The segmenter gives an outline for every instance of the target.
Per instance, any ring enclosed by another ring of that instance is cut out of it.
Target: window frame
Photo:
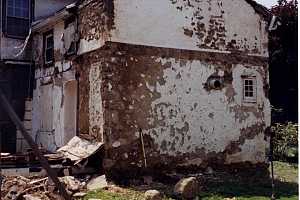
[[[54,64],[54,35],[53,30],[51,30],[49,31],[44,33],[43,36],[43,60],[44,66],[48,67]],[[46,53],[48,49],[52,49],[53,58],[51,60],[47,61],[47,53]],[[47,48],[47,39],[49,38],[51,37],[53,38],[52,43],[53,41],[53,47],[51,48]]]
[[[5,18],[4,22],[5,27],[5,31],[4,32],[6,37],[16,39],[24,39],[26,38],[28,34],[21,36],[12,34],[12,33],[8,31],[8,18],[20,20],[26,20],[28,24],[28,32],[30,28],[30,24],[33,17],[32,15],[33,9],[32,11],[33,6],[32,5],[32,0],[27,0],[28,2],[28,18],[15,16],[9,16],[8,13],[8,0],[3,1],[5,2],[4,6],[5,6],[4,10],[5,12],[4,16]]]
[[[242,80],[243,94],[243,102],[248,103],[257,103],[257,81],[256,76],[242,76]],[[248,84],[246,84],[246,81],[252,81],[252,85]],[[245,94],[253,93],[253,96],[249,96]],[[253,87],[252,88],[252,90],[248,89],[247,91],[246,87]]]

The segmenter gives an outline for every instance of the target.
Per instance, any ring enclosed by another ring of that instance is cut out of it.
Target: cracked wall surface
[[[165,1],[157,0],[148,1],[138,0],[114,0],[115,13],[114,18],[115,29],[111,30],[111,37],[110,41],[153,46],[197,50],[234,51],[241,51],[252,54],[268,56],[268,39],[266,29],[267,23],[245,0],[231,0],[227,1],[215,0],[163,0]],[[134,8],[134,13],[131,9]]]
[[[77,99],[77,81],[75,77],[76,72],[72,67],[71,57],[66,60],[64,53],[63,35],[65,29],[65,25],[64,21],[59,21],[54,25],[49,25],[34,33],[33,40],[34,49],[33,54],[36,65],[35,66],[35,87],[33,91],[32,137],[38,145],[54,153],[58,148],[63,146],[72,138],[76,135]],[[53,30],[54,44],[54,60],[53,64],[48,66],[44,64],[44,46],[43,35],[50,30]]]
[[[150,165],[156,165],[158,161],[167,164],[172,162],[180,166],[192,164],[201,166],[216,160],[220,163],[225,164],[248,162],[256,164],[265,162],[268,145],[268,139],[264,131],[270,124],[270,106],[266,91],[264,89],[268,80],[268,66],[267,59],[262,58],[227,54],[203,53],[192,51],[179,50],[111,43],[107,45],[105,49],[94,52],[79,59],[92,61],[97,66],[97,72],[93,72],[96,78],[99,71],[102,76],[98,79],[101,86],[101,95],[104,120],[103,127],[103,135],[108,153],[107,162],[122,166],[122,163],[140,165],[142,161],[140,143],[139,129],[142,129],[146,143],[146,154]],[[242,78],[243,74],[257,77],[257,103],[244,103],[242,99],[243,95]],[[212,74],[217,74],[226,80],[222,89],[218,90],[207,90],[204,85]],[[90,90],[88,107],[90,119],[89,126],[96,118],[92,113],[97,111],[92,105],[97,106],[100,101],[90,101],[98,96],[98,91],[94,94]],[[83,80],[78,84],[94,87],[91,81]],[[88,70],[80,68],[80,75],[85,77]],[[88,65],[85,61],[85,66],[94,71],[94,64]]]

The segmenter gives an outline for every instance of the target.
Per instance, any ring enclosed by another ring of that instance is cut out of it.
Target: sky
[[[256,0],[257,2],[267,7],[268,8],[270,8],[277,3],[277,0]]]

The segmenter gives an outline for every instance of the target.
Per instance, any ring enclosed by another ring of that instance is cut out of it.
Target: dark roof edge
[[[273,15],[269,9],[262,5],[258,3],[254,0],[244,0],[253,7],[255,11],[259,14],[268,22],[270,22],[270,19],[271,21]]]

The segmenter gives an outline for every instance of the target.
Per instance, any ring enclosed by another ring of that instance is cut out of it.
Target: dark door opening
[[[25,100],[28,96],[29,92],[28,90],[29,86],[29,79],[32,77],[30,73],[30,67],[27,65],[23,65],[19,66],[15,65],[5,65],[0,67],[0,86],[6,97],[9,101],[20,118],[20,119],[24,119],[25,105]],[[16,153],[17,135],[17,131],[15,126],[8,116],[0,106],[0,151],[7,153]]]

